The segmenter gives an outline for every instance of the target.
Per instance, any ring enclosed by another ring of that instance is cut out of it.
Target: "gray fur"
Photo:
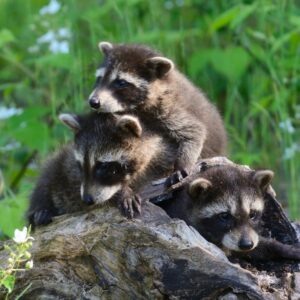
[[[174,199],[169,202],[161,205],[172,218],[180,218],[186,221],[188,225],[195,227],[207,240],[222,248],[227,255],[232,255],[259,260],[269,260],[283,258],[300,260],[300,247],[293,245],[286,245],[270,238],[263,238],[260,234],[262,229],[261,218],[264,207],[264,199],[273,176],[273,172],[268,170],[260,171],[242,171],[230,166],[211,167],[202,172],[200,177],[192,182],[174,195]],[[229,227],[225,228],[224,223],[220,223],[219,213],[229,212],[234,221]],[[253,242],[253,245],[247,249],[241,249],[239,244],[241,240]],[[256,212],[256,217],[252,219],[253,212]]]
[[[93,108],[95,102],[99,104],[99,110],[110,112],[129,112],[135,114],[150,129],[163,134],[167,142],[175,144],[177,151],[174,160],[174,169],[190,169],[200,157],[205,158],[225,154],[227,141],[225,129],[220,115],[215,107],[198,88],[193,85],[189,80],[174,67],[171,61],[162,57],[155,51],[147,47],[139,45],[111,45],[110,49],[104,50],[105,58],[100,67],[104,72],[102,77],[97,79],[96,87],[90,97],[90,103]],[[113,83],[123,74],[128,74],[136,78],[136,83],[132,82],[127,88],[114,88]]]
[[[35,225],[35,213],[42,211],[48,211],[50,215],[46,217],[46,223],[51,220],[52,216],[59,215],[66,213],[70,213],[84,209],[84,203],[80,199],[80,192],[81,176],[76,163],[73,153],[73,145],[71,144],[64,147],[56,153],[46,162],[30,199],[30,205],[27,213],[27,217],[30,224]]]
[[[30,200],[30,205],[27,215],[29,222],[34,225],[48,224],[54,216],[81,210],[87,206],[82,200],[86,201],[86,195],[96,203],[104,203],[112,197],[117,198],[121,206],[127,210],[125,214],[132,218],[134,214],[134,210],[140,212],[140,200],[136,194],[145,183],[157,179],[170,173],[175,150],[169,144],[165,143],[162,137],[143,128],[138,119],[127,115],[120,115],[91,113],[83,116],[70,115],[64,114],[61,120],[74,131],[74,123],[76,126],[74,144],[66,145],[46,163]],[[104,174],[104,182],[95,177],[97,165],[111,162],[116,162],[118,166],[123,166],[119,174],[111,175],[112,179],[109,179],[110,174]],[[162,158],[164,163],[160,162]]]

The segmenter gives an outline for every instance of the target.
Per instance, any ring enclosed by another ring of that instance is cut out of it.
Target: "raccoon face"
[[[152,159],[158,152],[162,144],[161,137],[146,132],[144,133],[139,121],[136,117],[128,115],[121,116],[117,115],[101,113],[92,113],[85,116],[79,116],[68,114],[60,115],[60,120],[66,125],[73,130],[75,134],[74,151],[74,157],[77,162],[78,168],[81,174],[82,181],[81,186],[81,194],[82,200],[88,204],[98,203],[102,203],[108,200],[121,190],[124,185],[132,184],[144,176]]]
[[[75,132],[74,156],[77,162],[82,179],[81,190],[81,194],[82,200],[88,204],[98,203],[102,203],[108,200],[119,191],[126,184],[131,181],[138,172],[141,172],[144,166],[139,161],[142,156],[139,150],[146,152],[141,143],[142,128],[138,120],[134,117],[126,115],[122,116],[116,116],[109,114],[92,114],[84,118],[73,115],[65,114],[60,116],[61,121]],[[145,146],[147,147],[147,141]]]
[[[166,58],[160,56],[152,50],[143,46],[133,45],[113,45],[107,42],[100,42],[99,47],[104,55],[104,60],[100,66],[96,71],[96,82],[93,90],[89,97],[89,104],[94,110],[113,113],[131,110],[143,105],[147,101],[149,92],[150,84],[157,79],[162,79],[174,67],[173,62]]]
[[[201,177],[193,181],[189,186],[188,192],[193,202],[193,206],[191,216],[191,222],[202,235],[208,240],[223,248],[225,252],[236,251],[248,251],[252,250],[257,246],[259,239],[258,231],[260,226],[260,221],[264,207],[264,195],[268,187],[273,176],[273,172],[266,170],[244,175],[232,169],[230,172],[216,172],[204,178]]]
[[[99,203],[103,203],[111,198],[119,191],[120,191],[123,185],[130,181],[130,180],[136,171],[134,167],[135,161],[126,161],[121,158],[127,154],[124,150],[122,157],[118,156],[110,155],[108,160],[105,152],[103,156],[99,155],[95,156],[92,152],[75,147],[74,154],[82,177],[81,192],[81,197],[84,202],[88,204]],[[84,150],[86,155],[81,155]]]

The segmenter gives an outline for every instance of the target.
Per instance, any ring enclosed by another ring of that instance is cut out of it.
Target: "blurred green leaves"
[[[234,29],[253,13],[254,13],[258,6],[258,5],[257,1],[250,5],[241,4],[239,4],[230,8],[215,18],[210,25],[210,32],[212,33],[228,25],[230,29]]]
[[[55,68],[69,70],[72,66],[72,57],[68,54],[59,53],[57,54],[48,54],[33,60],[38,66],[45,68]]]
[[[28,204],[28,200],[29,192],[27,191],[22,191],[17,195],[13,196],[7,196],[4,200],[0,201],[0,210],[1,214],[0,223],[0,227],[1,233],[7,236],[13,236],[15,228],[22,228],[25,223],[25,212],[27,208]]]
[[[43,123],[43,118],[49,113],[50,109],[47,107],[36,106],[27,108],[19,115],[14,116],[6,120],[2,127],[0,122],[0,129],[7,133],[6,140],[0,140],[3,146],[13,140],[19,142],[22,146],[26,146],[28,149],[37,150],[41,152],[41,153],[45,153],[48,148],[49,136],[49,127],[44,121]]]
[[[208,65],[212,66],[215,70],[232,82],[237,82],[246,71],[249,64],[250,64],[251,60],[248,53],[244,49],[240,47],[228,47],[224,49],[206,49],[198,51],[193,54],[189,62],[189,70],[192,76],[196,76]]]
[[[6,44],[14,41],[15,39],[15,38],[11,31],[7,29],[4,29],[0,30],[0,48],[4,46]]]

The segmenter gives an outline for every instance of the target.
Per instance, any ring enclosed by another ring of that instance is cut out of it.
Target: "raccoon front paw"
[[[120,202],[121,208],[125,216],[130,219],[133,219],[135,215],[136,214],[140,215],[141,213],[141,208],[142,202],[140,196],[131,192],[125,191],[121,198],[121,204]]]
[[[167,187],[169,187],[177,183],[181,182],[184,178],[188,176],[188,172],[184,169],[180,170],[178,170],[173,173],[172,175],[167,178],[165,185]]]
[[[35,226],[46,225],[52,222],[52,218],[53,216],[52,212],[46,209],[44,210],[40,210],[34,213],[33,218],[34,224]]]

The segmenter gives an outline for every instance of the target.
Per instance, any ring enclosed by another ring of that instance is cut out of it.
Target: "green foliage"
[[[30,261],[31,255],[28,251],[32,246],[32,241],[33,239],[30,235],[30,231],[25,226],[22,231],[17,229],[14,231],[13,244],[10,245],[4,244],[4,248],[8,253],[8,258],[5,267],[0,267],[0,290],[3,286],[6,290],[6,298],[4,299],[9,299],[9,294],[11,294],[14,288],[16,279],[16,272],[24,271],[33,268],[33,262],[31,259]],[[19,299],[26,291],[29,287],[29,286],[19,295],[14,299]]]
[[[28,186],[32,186],[39,172],[41,163],[52,151],[69,138],[69,133],[57,122],[57,114],[61,112],[80,112],[88,110],[86,100],[92,89],[95,70],[102,58],[96,46],[101,39],[117,42],[147,43],[174,60],[179,68],[212,99],[224,116],[230,140],[230,157],[237,162],[249,164],[253,167],[272,168],[276,174],[274,186],[282,203],[288,205],[292,218],[300,218],[299,194],[300,190],[300,144],[300,104],[299,99],[300,79],[300,6],[296,1],[270,0],[235,0],[225,1],[169,0],[164,1],[120,0],[111,1],[87,0],[56,1],[60,6],[58,10],[51,13],[42,13],[49,4],[48,0],[19,1],[15,0],[2,0],[0,4],[0,94],[0,166],[4,179],[3,206],[10,207],[10,213],[0,210],[1,230],[11,236],[12,230],[19,223],[28,195]],[[1,120],[1,107],[22,109],[17,115]]]
[[[28,205],[28,192],[19,192],[18,194],[11,196],[5,197],[4,201],[0,201],[0,212],[1,210],[0,227],[3,234],[10,237],[13,235],[15,228],[19,228],[23,226],[25,222],[24,217],[24,213]]]

